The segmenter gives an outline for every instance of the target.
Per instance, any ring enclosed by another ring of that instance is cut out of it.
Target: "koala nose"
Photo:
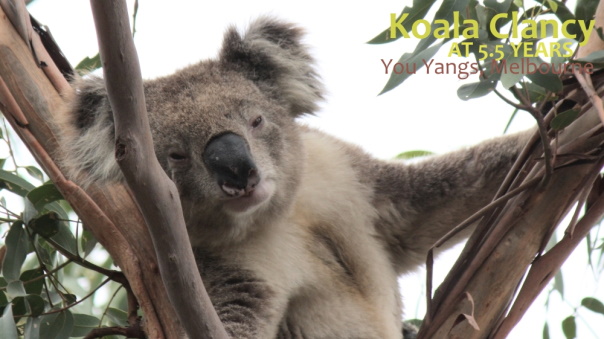
[[[203,154],[203,161],[206,166],[215,177],[218,184],[225,193],[233,198],[250,194],[254,189],[260,180],[258,170],[253,160],[246,142],[244,138],[233,133],[225,133],[214,138],[208,143]]]

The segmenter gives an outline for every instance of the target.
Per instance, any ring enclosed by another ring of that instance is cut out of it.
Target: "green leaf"
[[[485,0],[484,3],[485,7],[492,9],[497,13],[504,13],[508,12],[509,9],[512,4],[512,0],[499,1],[497,0]]]
[[[74,322],[72,313],[68,310],[57,313],[42,316],[40,328],[40,339],[67,339],[70,335],[73,330]]]
[[[535,84],[531,83],[523,83],[524,87],[520,92],[524,93],[527,92],[529,96],[529,101],[535,103],[533,102],[538,102],[544,100],[546,96],[546,92],[544,88]],[[519,101],[521,99],[517,97],[515,91],[514,94]]]
[[[71,305],[75,303],[77,300],[77,296],[73,294],[63,294],[64,299],[65,297],[65,302],[67,305]]]
[[[53,263],[51,259],[49,250],[48,249],[47,250],[48,245],[44,239],[40,237],[36,237],[36,242],[35,240],[34,245],[38,254],[38,257],[41,262],[42,263],[52,268],[53,264]],[[46,247],[44,246],[42,242],[47,245]],[[52,250],[55,251],[54,247]]]
[[[40,337],[40,328],[41,318],[39,317],[28,317],[25,325],[24,334],[24,339],[39,339]]]
[[[500,79],[501,83],[504,88],[508,89],[516,84],[524,77],[524,73],[519,71],[512,71],[512,67],[521,63],[522,58],[518,56],[512,56],[505,59],[501,66],[502,67]]]
[[[26,304],[25,297],[23,296],[22,296],[14,298],[11,302],[13,315],[18,318],[20,318],[28,313],[28,307]]]
[[[558,3],[555,1],[551,0],[547,0],[546,2],[548,7],[551,8],[554,13],[558,11]]]
[[[6,290],[9,297],[12,300],[19,297],[23,297],[27,295],[23,282],[19,280],[14,280],[16,281],[10,281],[7,286]]]
[[[67,213],[59,204],[54,202],[64,199],[63,197],[54,184],[51,183],[42,185],[31,190],[26,196],[28,200],[32,203],[36,211],[40,212],[45,208],[49,210],[55,211],[63,219],[68,219]]]
[[[402,24],[406,31],[410,31],[412,26],[414,22],[425,17],[425,16],[433,4],[434,4],[435,0],[413,0],[413,7],[404,7],[402,13],[397,17],[397,21],[401,18],[403,14],[407,13],[408,15]],[[402,37],[402,34],[397,30],[395,38],[390,38],[390,26],[388,28],[369,41],[368,44],[379,44],[388,43],[396,40]]]
[[[405,323],[410,323],[412,325],[418,327],[416,328],[420,328],[424,320],[415,318],[416,319],[411,319],[405,320]]]
[[[554,290],[558,291],[559,292],[561,297],[564,297],[564,286],[563,277],[561,271],[559,270],[554,277]]]
[[[21,274],[20,279],[24,284],[26,293],[29,294],[37,294],[37,295],[41,294],[43,287],[44,279],[40,277],[42,277],[44,273],[42,269],[38,268],[37,269],[27,270]],[[27,282],[31,280],[35,281]]]
[[[396,156],[396,159],[402,159],[406,160],[415,158],[422,157],[435,154],[433,152],[422,150],[412,150],[414,151],[409,151],[401,153]]]
[[[577,338],[576,337],[576,325],[575,318],[574,316],[570,316],[568,317],[562,321],[562,326],[563,332],[566,338],[571,339]]]
[[[87,257],[92,251],[96,245],[97,244],[97,240],[96,239],[92,233],[86,229],[84,229],[82,233],[81,240],[81,247],[84,252],[83,257]]]
[[[45,302],[43,298],[42,300],[42,297],[38,295],[26,295],[25,299],[27,303],[28,313],[31,316],[37,316],[41,315],[44,311],[45,307]]]
[[[467,100],[484,96],[492,92],[497,84],[497,81],[487,79],[477,82],[471,83],[463,85],[458,89],[457,94],[459,98],[465,101]]]
[[[40,326],[40,318],[38,317],[28,317],[25,324],[23,331],[23,339],[39,339],[40,337],[40,332],[39,334]]]
[[[551,72],[551,67],[546,71],[545,69],[546,65],[552,65],[550,63],[546,63],[541,59],[537,57],[534,57],[529,59],[530,62],[537,64],[540,70],[533,73],[526,74],[527,78],[531,80],[535,84],[540,86],[550,91],[555,92],[562,90],[562,82],[559,77],[559,76]]]
[[[543,339],[550,339],[549,328],[547,322],[544,325],[542,335]]]
[[[91,58],[89,57],[84,58],[75,68],[76,70],[81,72],[82,73],[86,73],[91,72],[102,67],[102,64],[100,59],[100,55],[98,52],[96,55]]]
[[[577,20],[592,20],[595,14],[596,8],[600,0],[577,0],[575,10],[575,15]]]
[[[466,9],[470,1],[471,0],[444,0],[435,15],[434,19],[431,24],[431,28],[435,26],[435,20],[446,20],[449,24],[450,27],[453,22],[453,12],[460,12]],[[437,40],[434,34],[430,34],[427,38],[421,39],[415,49],[414,53],[421,51],[429,47],[433,42]]]
[[[600,301],[597,299],[590,297],[586,297],[581,301],[581,305],[585,307],[593,312],[598,313],[604,315],[604,304]]]
[[[578,58],[574,60],[575,62],[586,63],[591,63],[595,66],[597,67],[601,67],[604,63],[604,50],[597,50],[582,58]]]
[[[74,322],[74,326],[70,337],[81,337],[85,336],[92,330],[100,326],[100,319],[96,318],[96,317],[84,314],[73,314]]]
[[[48,212],[37,217],[29,221],[28,226],[34,231],[40,235],[45,238],[49,238],[55,235],[59,232],[60,221],[58,215],[54,212]]]
[[[128,326],[127,317],[127,313],[124,311],[119,309],[113,308],[109,308],[107,311],[107,317],[117,326]]]
[[[514,108],[514,109],[510,117],[510,118],[507,123],[503,133],[507,133],[511,125],[511,124],[516,116],[518,112],[518,108]]]
[[[15,322],[13,317],[12,308],[6,306],[0,318],[0,333],[2,333],[2,339],[18,339],[18,336]]]
[[[9,304],[8,299],[4,291],[0,290],[0,309],[5,306]]]
[[[3,276],[9,281],[19,280],[21,268],[24,262],[29,249],[28,236],[23,226],[23,222],[19,220],[12,224],[5,241],[6,249],[6,255],[5,255],[2,267]]]
[[[60,222],[58,225],[58,233],[51,237],[51,239],[64,249],[68,251],[73,255],[77,255],[77,241],[69,228],[65,222]]]
[[[12,192],[21,196],[25,196],[28,192],[35,188],[35,186],[24,179],[10,172],[4,170],[0,170],[0,189],[7,189]]]
[[[566,6],[563,2],[557,1],[553,1],[549,0],[543,4],[553,11],[557,18],[563,23],[568,22],[567,28],[568,34],[577,34],[578,38],[582,34],[579,25],[574,21],[577,19],[573,13]]]
[[[44,176],[42,171],[36,167],[34,166],[26,166],[25,168],[29,175],[33,177],[42,182],[44,181]]]
[[[580,109],[571,109],[558,114],[552,120],[550,124],[551,128],[557,131],[561,130],[568,126],[576,120],[580,113]]]
[[[404,65],[408,65],[408,69],[411,69],[415,71],[422,68],[424,65],[424,60],[428,60],[432,58],[440,48],[443,44],[436,44],[416,54],[406,53],[402,55],[398,62]],[[387,92],[391,90],[402,83],[414,73],[402,72],[398,75],[393,71],[387,83],[380,93],[380,95]]]

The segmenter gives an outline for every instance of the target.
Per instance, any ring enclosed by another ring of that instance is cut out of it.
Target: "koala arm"
[[[374,170],[376,179],[374,183],[375,195],[375,203],[378,213],[377,231],[382,235],[394,259],[398,272],[423,263],[427,252],[432,245],[454,227],[490,202],[512,165],[534,131],[530,130],[520,133],[489,140],[470,148],[439,156],[432,157],[416,164],[382,163]]]

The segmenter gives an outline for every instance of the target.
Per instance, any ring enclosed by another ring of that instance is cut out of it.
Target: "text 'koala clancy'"
[[[200,62],[168,76],[145,82],[145,93],[156,153],[163,168],[175,183],[181,196],[186,223],[202,277],[220,318],[232,338],[343,338],[386,339],[403,337],[402,308],[397,279],[399,275],[422,264],[431,245],[453,227],[490,200],[528,138],[526,133],[492,140],[468,149],[428,159],[420,163],[406,164],[375,159],[354,146],[295,122],[295,117],[315,111],[322,96],[322,86],[313,68],[313,62],[301,40],[301,29],[271,18],[260,18],[242,36],[233,28],[227,31],[219,58]],[[114,131],[112,114],[102,78],[87,77],[73,82],[78,90],[69,110],[63,148],[67,150],[64,162],[72,179],[81,184],[121,180],[121,174],[114,159]]]

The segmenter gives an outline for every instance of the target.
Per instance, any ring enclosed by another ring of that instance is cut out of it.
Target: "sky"
[[[269,14],[300,25],[308,32],[305,41],[310,47],[328,92],[320,112],[313,116],[304,118],[303,122],[358,145],[376,157],[388,159],[403,151],[424,150],[442,153],[502,134],[513,110],[494,96],[468,101],[459,100],[456,89],[467,82],[451,74],[436,75],[420,71],[401,86],[383,95],[378,95],[389,77],[384,71],[382,60],[396,62],[403,52],[411,51],[418,40],[404,39],[385,45],[369,45],[365,43],[389,26],[389,13],[400,13],[404,5],[410,5],[411,1],[380,0],[357,2],[307,0],[297,2],[269,0],[245,1],[215,1],[211,3],[191,0],[146,0],[140,2],[135,39],[144,78],[151,78],[167,74],[203,59],[215,57],[220,47],[224,30],[231,24],[244,29],[250,21],[259,16]],[[36,0],[29,7],[31,13],[40,22],[47,25],[68,59],[74,65],[87,56],[94,56],[98,49],[88,0]],[[567,266],[576,268],[568,276],[573,278],[575,285],[567,282],[567,298],[572,298],[572,292],[578,292],[578,298],[604,292],[591,283],[585,257],[578,254]],[[422,287],[424,278],[422,270],[402,279],[406,313],[412,316],[425,310]],[[540,338],[546,314],[541,297],[510,338]],[[548,311],[552,338],[562,338],[559,326],[562,319],[573,312],[573,308],[553,297]],[[448,252],[436,263],[437,279],[441,279],[455,258],[454,252]],[[532,125],[527,113],[520,113],[511,130],[519,130]],[[580,338],[595,338],[594,332],[604,333],[604,328],[589,330],[579,324]],[[434,59],[438,62],[463,62],[467,60],[440,53]],[[586,318],[592,327],[601,324],[603,320],[586,313]]]

